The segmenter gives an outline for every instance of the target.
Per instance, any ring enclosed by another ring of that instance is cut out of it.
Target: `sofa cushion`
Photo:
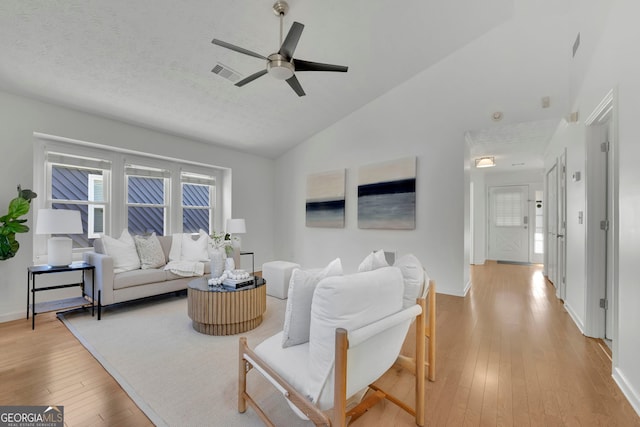
[[[165,258],[165,264],[169,262],[169,255],[172,242],[172,236],[170,235],[168,236],[158,236],[158,239],[161,245]]]
[[[105,254],[113,258],[114,268],[114,273],[119,273],[139,269],[140,267],[140,260],[138,255],[133,237],[129,233],[127,229],[124,229],[121,234],[120,238],[116,239],[106,235],[102,237],[102,242],[104,246]]]
[[[324,269],[318,270],[308,270],[294,269],[289,283],[288,296],[284,321],[282,346],[284,348],[304,343],[309,340],[309,334],[311,309],[313,294],[317,285],[323,278],[342,274],[342,267],[340,258],[336,258],[327,265]]]
[[[335,349],[335,328],[343,328],[350,331],[369,324],[374,321],[402,310],[404,285],[402,275],[397,267],[385,267],[376,270],[348,275],[328,277],[320,281],[315,290],[312,302],[309,341],[309,365],[313,367],[309,374],[309,380],[304,393],[314,401],[318,400],[332,372]]]
[[[162,267],[166,264],[165,260],[165,256],[159,240],[154,232],[148,236],[142,236],[138,235],[134,236],[135,245],[140,259],[141,268],[145,269]]]
[[[119,273],[114,276],[113,289],[121,289],[146,284],[165,281],[166,276],[164,270],[160,269],[138,269],[136,270],[128,271]]]

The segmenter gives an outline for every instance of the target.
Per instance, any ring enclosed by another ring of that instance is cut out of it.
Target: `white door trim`
[[[618,181],[619,177],[618,166],[619,162],[618,143],[617,89],[612,89],[589,116],[585,122],[587,129],[587,136],[598,133],[596,127],[608,124],[610,136],[609,141],[609,157],[608,168],[610,188],[608,199],[611,214],[609,220],[609,250],[611,254],[610,276],[612,291],[612,297],[608,303],[613,316],[612,334],[613,338],[613,365],[617,366],[618,304],[618,250],[619,246],[618,239]],[[604,333],[604,314],[599,302],[604,292],[604,284],[595,282],[587,269],[586,280],[586,309],[585,334],[589,336],[602,337]],[[586,264],[588,269],[591,262],[590,255],[594,252],[587,246],[587,257]],[[594,127],[592,131],[588,127]]]

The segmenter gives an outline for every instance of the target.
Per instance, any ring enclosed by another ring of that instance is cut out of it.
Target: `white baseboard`
[[[0,323],[2,323],[17,320],[19,319],[26,318],[26,311],[22,311],[18,312],[8,313],[1,315],[0,316]]]
[[[627,380],[625,376],[620,369],[616,367],[613,371],[612,377],[623,393],[635,411],[640,417],[640,395],[631,384]]]
[[[468,280],[465,286],[463,291],[463,295],[460,295],[464,297],[465,297],[469,291],[472,283],[471,284],[471,280]]]
[[[570,304],[568,304],[565,300],[564,305],[564,307],[582,334],[585,335],[585,329],[584,325],[573,309]]]
[[[465,297],[470,287],[470,282],[468,282],[465,288],[462,292],[460,290],[456,290],[441,286],[440,285],[436,280],[436,291],[438,294],[442,294],[461,297]]]

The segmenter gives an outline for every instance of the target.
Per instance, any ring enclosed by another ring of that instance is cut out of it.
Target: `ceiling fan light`
[[[495,162],[495,158],[493,157],[480,157],[482,158],[475,159],[475,166],[478,168],[482,168],[493,167],[496,165]]]
[[[285,59],[282,55],[277,54],[273,54],[269,56],[269,61],[267,65],[267,69],[270,75],[279,80],[286,80],[290,78],[294,75],[295,70],[293,64]]]

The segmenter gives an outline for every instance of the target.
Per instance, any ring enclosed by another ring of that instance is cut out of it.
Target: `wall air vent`
[[[573,49],[573,57],[575,57],[577,51],[580,45],[580,33],[578,33],[575,42],[574,40]]]
[[[240,73],[239,73],[227,66],[223,64],[218,62],[212,70],[212,72],[234,83],[238,81],[241,77]]]

